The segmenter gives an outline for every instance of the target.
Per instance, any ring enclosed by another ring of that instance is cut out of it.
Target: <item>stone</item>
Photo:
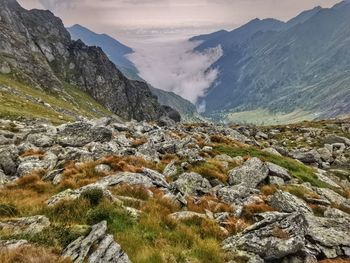
[[[285,182],[282,178],[275,176],[269,176],[268,179],[270,185],[276,185],[281,186],[285,184]]]
[[[251,188],[244,184],[238,184],[240,185],[222,187],[222,188],[218,189],[216,195],[224,202],[228,204],[243,205],[244,201],[249,197],[255,194],[259,194],[259,190]]]
[[[13,239],[15,240],[0,240],[0,250],[4,249],[8,250],[12,250],[17,249],[24,246],[28,246],[29,245],[27,240],[19,240]]]
[[[68,257],[75,263],[81,263],[85,262],[94,263],[103,263],[107,262],[116,263],[131,263],[128,257],[118,244],[114,241],[113,236],[106,233],[107,229],[107,221],[103,221],[93,226],[90,232],[87,236],[82,236],[77,239],[68,245],[64,250],[62,254],[63,256]]]
[[[268,175],[268,170],[267,168],[261,160],[257,158],[253,158],[245,162],[243,166],[235,168],[229,172],[228,178],[229,177],[228,181],[230,185],[235,185],[243,183],[252,188],[253,188],[257,187],[260,183],[266,179]]]
[[[292,179],[292,178],[289,173],[288,170],[282,167],[272,163],[268,162],[266,162],[266,165],[269,171],[269,175],[279,177],[286,181],[288,181]]]
[[[304,213],[312,213],[312,211],[305,202],[301,199],[287,192],[286,192],[279,190],[273,195],[271,196],[270,197],[268,201],[269,205],[275,209],[281,212],[291,213],[295,212]]]
[[[165,167],[163,172],[165,176],[170,177],[174,176],[178,173],[178,169],[176,165],[175,166],[175,161],[170,162],[166,167]]]
[[[296,151],[291,152],[290,155],[291,157],[300,161],[306,164],[321,164],[322,162],[320,154],[315,150],[307,151],[296,150]]]
[[[169,218],[177,221],[190,219],[195,217],[202,218],[208,218],[206,214],[196,213],[198,212],[186,211],[179,211],[181,212],[176,212],[169,215]]]
[[[332,203],[338,205],[344,204],[347,201],[346,198],[345,198],[332,190],[327,188],[315,188],[316,193],[330,201]]]
[[[270,212],[268,213],[261,214],[262,220],[245,229],[243,232],[235,236],[230,237],[223,241],[223,249],[230,251],[242,250],[258,256],[267,261],[281,259],[289,255],[294,255],[303,249],[305,245],[305,237],[304,237],[307,226],[307,224],[303,216],[297,213],[284,213]]]
[[[109,173],[112,169],[109,165],[103,164],[98,164],[100,165],[95,166],[94,170],[98,173]]]
[[[348,218],[346,219],[350,220],[350,214],[348,214],[340,210],[335,208],[327,207],[326,211],[324,213],[324,217],[335,218]]]
[[[264,148],[262,151],[275,155],[279,156],[283,156],[275,149],[270,147],[271,148]]]
[[[7,151],[6,148],[2,151],[0,151],[0,167],[4,172],[5,174],[9,176],[13,176],[16,174],[17,170],[17,165],[14,158],[13,154],[10,153],[12,152]]]
[[[75,122],[77,123],[65,124],[58,128],[57,136],[56,139],[59,144],[63,146],[81,147],[91,142],[109,142],[112,138],[112,132],[108,128],[104,127],[93,126],[92,124],[81,122]]]
[[[346,255],[342,252],[344,247],[349,248],[350,246],[350,220],[343,218],[326,218],[318,217],[310,215],[306,215],[305,218],[308,226],[306,234],[308,239],[310,239],[327,257],[327,255],[332,258],[338,256],[340,257]]]
[[[50,222],[48,218],[44,216],[40,215],[36,216],[19,218],[14,218],[9,220],[3,221],[0,222],[0,231],[4,232],[5,233],[11,233],[12,235],[17,234],[35,234],[41,232],[46,228],[50,226]]]
[[[37,133],[33,134],[29,134],[27,137],[27,141],[32,144],[36,146],[37,147],[49,147],[53,145],[54,143],[54,139],[51,137],[45,134],[41,133]]]
[[[208,180],[204,178],[199,174],[195,173],[191,172],[193,173],[184,173],[180,175],[178,179],[171,184],[171,188],[176,191],[177,191],[186,196],[196,195],[201,194],[207,193],[211,187],[211,186]]]
[[[321,159],[325,162],[332,162],[333,160],[333,155],[332,150],[331,152],[328,148],[324,147],[325,148],[320,148],[317,150],[320,155]]]
[[[162,187],[167,188],[169,187],[169,185],[166,180],[166,177],[162,174],[156,171],[146,168],[143,169],[143,174],[152,180],[153,184],[158,187]]]
[[[343,137],[333,134],[326,136],[324,140],[325,143],[330,144],[339,143],[343,143],[348,146],[350,146],[350,139],[345,137]]]

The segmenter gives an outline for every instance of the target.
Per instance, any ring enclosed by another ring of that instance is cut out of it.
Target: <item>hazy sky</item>
[[[49,9],[62,18],[67,26],[78,23],[86,26],[98,32],[104,32],[116,36],[116,32],[126,30],[143,28],[143,30],[151,28],[158,29],[164,29],[185,28],[189,31],[195,27],[205,31],[209,31],[221,28],[231,29],[248,21],[257,17],[262,18],[271,17],[283,20],[287,20],[302,11],[320,5],[324,7],[329,7],[340,1],[338,0],[18,0],[25,8],[42,8]]]

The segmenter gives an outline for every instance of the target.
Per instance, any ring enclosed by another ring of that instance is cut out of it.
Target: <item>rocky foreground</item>
[[[230,127],[207,124],[180,124],[168,127],[160,127],[156,124],[131,122],[121,123],[110,118],[91,121],[85,120],[56,127],[47,123],[0,120],[0,262],[117,262],[247,262],[251,263],[270,262],[346,262],[350,255],[350,121],[319,122],[277,127]]]

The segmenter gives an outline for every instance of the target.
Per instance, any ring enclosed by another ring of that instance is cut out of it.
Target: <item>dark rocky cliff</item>
[[[61,20],[48,11],[23,9],[15,0],[0,0],[0,74],[11,74],[18,79],[37,87],[51,92],[55,92],[60,96],[65,96],[64,85],[68,83],[78,87],[86,92],[112,112],[126,119],[147,120],[156,120],[165,114],[158,102],[156,97],[151,93],[147,84],[142,82],[129,80],[121,73],[100,48],[87,46],[82,41],[72,41],[70,35],[64,26]]]

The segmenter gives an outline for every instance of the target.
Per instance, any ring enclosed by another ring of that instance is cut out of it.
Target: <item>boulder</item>
[[[146,168],[143,169],[143,174],[152,180],[152,181],[155,186],[167,188],[169,187],[169,185],[166,180],[166,177],[162,174],[156,171]]]
[[[268,170],[267,168],[261,160],[257,158],[252,158],[244,163],[244,165],[239,167],[235,168],[229,172],[229,180],[228,180],[230,185],[235,185],[243,183],[252,188],[256,188],[259,184],[267,178],[268,174]]]
[[[18,155],[13,153],[7,147],[1,150],[0,151],[0,167],[4,172],[6,175],[10,176],[14,176],[16,173],[17,169],[16,158]]]
[[[195,173],[191,172],[193,173],[184,173],[180,175],[178,179],[171,184],[171,188],[176,191],[177,191],[186,196],[202,194],[207,193],[211,187],[211,186],[208,180],[204,178],[199,174]]]
[[[279,260],[289,255],[293,255],[304,249],[305,243],[305,237],[304,237],[307,226],[307,224],[304,218],[301,214],[295,213],[290,214],[286,213],[271,212],[267,213],[261,214],[262,220],[245,229],[241,234],[227,238],[223,243],[223,249],[230,251],[245,251],[257,255],[266,261],[273,260]]]
[[[301,199],[287,192],[282,191],[278,190],[275,194],[270,197],[268,201],[269,205],[275,209],[281,212],[291,213],[295,212],[304,213],[312,213],[312,211],[305,202]]]
[[[0,252],[2,249],[11,250],[16,249],[20,247],[27,246],[29,245],[27,240],[18,240],[14,239],[12,240],[0,240]]]
[[[64,146],[81,147],[91,142],[109,142],[112,138],[112,134],[111,130],[105,127],[94,126],[91,124],[83,122],[77,122],[75,123],[67,124],[59,127],[56,137],[57,142],[61,145]]]
[[[279,177],[286,181],[288,181],[292,179],[292,178],[289,173],[288,170],[282,167],[272,163],[268,162],[266,162],[266,165],[268,169],[269,173],[270,176],[274,176]]]
[[[307,237],[311,242],[316,247],[315,250],[319,249],[328,258],[333,258],[337,257],[346,256],[350,257],[350,253],[348,254],[350,246],[350,221],[345,218],[326,218],[318,217],[310,215],[306,215],[305,218],[308,226],[306,232]]]
[[[93,226],[90,233],[86,236],[82,236],[77,239],[71,243],[64,249],[63,254],[64,257],[69,257],[75,263],[81,263],[85,262],[94,263],[103,263],[107,262],[114,263],[131,263],[128,257],[118,244],[114,240],[113,236],[106,233],[107,229],[107,221],[102,221],[102,222]]]
[[[350,146],[350,139],[345,137],[343,137],[333,134],[326,136],[324,140],[324,142],[328,144],[343,143],[348,146]]]
[[[32,144],[36,146],[37,147],[49,147],[53,145],[54,143],[54,139],[51,137],[45,134],[41,133],[37,133],[33,134],[29,134],[27,137],[27,141]]]
[[[320,154],[315,150],[307,151],[297,150],[290,153],[290,157],[291,157],[300,161],[306,164],[321,164],[322,162]]]
[[[207,218],[207,215],[205,214],[198,213],[190,211],[179,211],[181,212],[176,212],[169,215],[169,217],[170,219],[178,221],[179,220],[183,220],[190,219],[196,217],[203,218]]]
[[[259,194],[259,190],[251,188],[244,184],[238,184],[240,185],[222,187],[222,188],[218,189],[216,195],[224,202],[228,204],[243,205],[244,201],[249,197],[255,194]]]
[[[5,233],[11,233],[12,235],[19,234],[34,234],[38,233],[42,231],[46,228],[50,226],[50,222],[48,218],[44,216],[40,215],[36,216],[19,218],[16,218],[0,222],[0,230]]]

